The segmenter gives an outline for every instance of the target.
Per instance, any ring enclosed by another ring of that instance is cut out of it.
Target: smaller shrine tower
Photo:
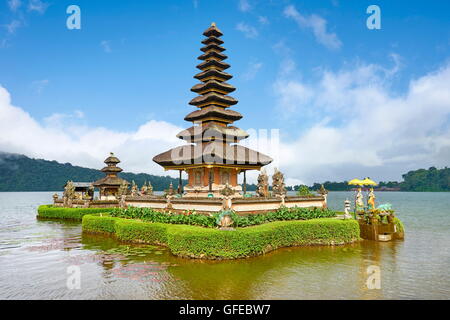
[[[94,182],[92,186],[99,188],[99,200],[117,200],[120,186],[124,183],[129,186],[129,182],[119,177],[118,178],[118,173],[124,171],[116,165],[121,161],[111,152],[109,157],[107,157],[104,162],[107,166],[100,170],[106,174],[105,177]]]

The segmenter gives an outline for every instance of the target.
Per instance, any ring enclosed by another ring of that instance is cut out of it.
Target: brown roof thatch
[[[214,92],[211,92],[204,95],[193,98],[189,103],[191,105],[196,105],[194,106],[200,105],[206,103],[212,103],[210,104],[218,103],[222,103],[226,105],[234,105],[238,103],[238,101],[234,98],[230,96],[226,95],[219,94]]]
[[[209,37],[201,41],[201,43],[206,44],[204,45],[215,44],[220,45],[224,43],[224,41],[216,37],[212,36]]]
[[[206,70],[195,75],[194,78],[199,79],[197,80],[203,81],[203,79],[210,77],[215,77],[221,79],[223,82],[232,78],[232,75],[225,72],[220,71],[215,69],[208,69],[210,70]]]
[[[225,48],[213,42],[211,42],[200,49],[201,51],[206,52],[210,50],[214,50],[220,52],[222,52],[226,50]],[[223,41],[222,42],[223,44]]]
[[[214,67],[215,68],[223,70],[227,69],[231,66],[228,64],[220,61],[214,60],[207,60],[209,61],[205,61],[196,66],[198,69],[203,70]]]
[[[214,123],[207,123],[200,126],[193,126],[178,133],[177,136],[178,138],[192,142],[196,142],[218,140],[231,142],[237,142],[248,137],[249,135],[247,132],[241,129],[234,126],[221,126]]]
[[[192,112],[187,115],[184,119],[187,121],[200,121],[205,118],[212,117],[228,119],[234,121],[236,121],[242,118],[242,116],[239,112],[221,107],[216,106],[212,105]]]
[[[203,54],[198,57],[199,60],[205,60],[211,58],[216,58],[220,60],[224,60],[228,58],[226,55],[216,51],[213,49],[210,50]]]
[[[198,93],[209,89],[216,89],[229,93],[235,91],[235,87],[225,82],[221,82],[214,80],[209,80],[209,81],[202,83],[197,84],[191,88],[191,91]]]
[[[127,184],[129,184],[129,182],[119,177],[115,176],[107,176],[98,180],[93,183],[93,186],[97,187],[106,186],[119,186],[124,182]]]
[[[218,142],[208,142],[197,146],[190,144],[174,148],[158,155],[153,158],[153,161],[163,166],[176,166],[194,164],[220,164],[239,165],[254,166],[257,168],[268,164],[273,161],[273,159],[261,153],[239,145],[231,145]]]
[[[223,35],[221,31],[219,30],[215,24],[216,23],[212,23],[210,27],[203,32],[203,35],[207,37],[211,37],[211,36],[215,37],[219,37]]]

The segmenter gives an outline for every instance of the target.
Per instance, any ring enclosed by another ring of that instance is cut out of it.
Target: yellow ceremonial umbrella
[[[364,178],[366,179],[362,180],[362,184],[365,185],[369,185],[376,186],[377,184],[377,183],[369,178]]]
[[[358,186],[364,185],[363,181],[359,179],[352,179],[354,180],[350,180],[348,183],[348,185],[360,185]]]

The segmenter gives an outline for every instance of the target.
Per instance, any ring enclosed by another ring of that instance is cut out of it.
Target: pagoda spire
[[[202,33],[206,38],[201,42],[206,45],[200,49],[203,53],[197,58],[202,61],[197,67],[201,71],[193,77],[201,82],[192,87],[191,91],[199,94],[188,103],[199,109],[190,113],[185,118],[186,121],[193,122],[194,126],[181,132],[176,136],[181,139],[196,143],[200,142],[221,141],[226,143],[237,142],[248,137],[248,135],[245,131],[230,125],[235,121],[239,120],[243,116],[238,112],[229,108],[235,105],[239,102],[235,98],[228,95],[236,89],[226,81],[231,79],[232,75],[224,71],[230,67],[229,63],[224,62],[228,57],[223,53],[226,49],[222,45],[224,42],[220,39],[223,34],[217,27],[217,25],[213,22],[210,27]],[[206,130],[208,130],[207,137],[203,137]]]
[[[224,35],[213,22],[202,34],[206,37],[200,42],[204,45],[200,49],[202,53],[197,59],[201,61],[196,67],[201,71],[193,77],[200,81],[190,89],[198,95],[188,103],[196,109],[183,118],[188,122],[192,122],[192,126],[178,133],[176,136],[189,144],[171,149],[154,157],[153,160],[168,170],[184,170],[188,172],[190,181],[186,190],[195,185],[209,184],[210,188],[219,188],[226,184],[227,176],[221,177],[222,171],[230,170],[231,183],[236,187],[237,181],[237,173],[241,170],[257,170],[270,163],[272,159],[266,155],[237,144],[240,141],[247,138],[249,134],[243,130],[233,125],[235,121],[241,120],[242,116],[238,111],[232,109],[239,101],[230,95],[235,91],[235,87],[228,83],[233,76],[227,72],[230,67],[225,61],[229,58],[225,53],[224,41],[220,38]],[[194,168],[204,168],[203,172],[193,172]]]

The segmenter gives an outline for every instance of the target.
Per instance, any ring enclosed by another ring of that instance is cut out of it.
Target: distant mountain
[[[80,182],[92,182],[97,180],[104,176],[104,173],[99,170],[75,166],[69,163],[63,164],[55,161],[51,161],[40,159],[33,159],[23,155],[0,152],[0,191],[61,191],[68,180]],[[175,190],[178,186],[178,179],[167,176],[159,176],[142,173],[138,174],[122,172],[119,176],[130,182],[134,180],[139,187],[146,181],[150,181],[155,191],[161,191],[167,188],[172,181]],[[184,186],[188,182],[183,179]]]

